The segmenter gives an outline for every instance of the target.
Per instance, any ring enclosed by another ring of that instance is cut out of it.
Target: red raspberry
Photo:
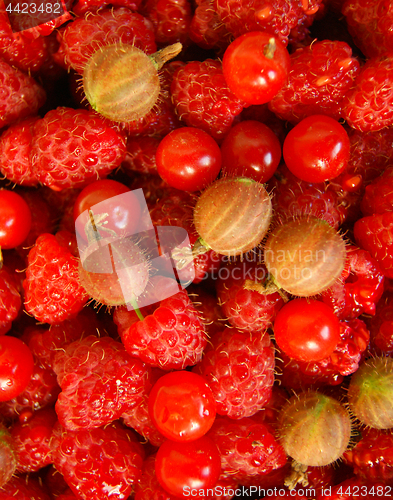
[[[367,348],[370,336],[367,328],[364,322],[359,319],[354,319],[348,322],[340,321],[340,340],[331,356],[320,361],[316,362],[306,362],[294,360],[290,358],[284,353],[280,351],[279,359],[282,370],[282,383],[286,388],[298,389],[314,385],[318,387],[328,385],[336,386],[342,383],[345,376],[352,374],[357,370]]]
[[[24,33],[13,33],[9,25],[10,43],[2,46],[0,49],[0,56],[10,65],[26,73],[34,72],[35,73],[40,69],[49,56],[46,41],[43,37],[39,37],[33,40],[25,36]]]
[[[96,13],[87,12],[83,18],[77,18],[65,28],[59,32],[60,47],[54,58],[57,63],[68,69],[72,68],[79,73],[82,74],[87,61],[94,52],[104,45],[109,45],[119,43],[134,45],[148,54],[156,52],[156,45],[154,39],[154,34],[151,24],[140,14],[123,7],[104,8]]]
[[[268,273],[264,265],[259,263],[255,262],[255,256],[251,254],[253,262],[248,260],[232,262],[227,265],[220,268],[216,287],[218,300],[224,314],[233,327],[253,333],[261,332],[271,326],[279,309],[283,306],[284,302],[279,293],[264,294],[263,289],[263,285],[267,278]],[[256,285],[262,287],[261,291],[252,290],[248,284],[250,282]]]
[[[125,143],[122,135],[107,125],[106,121],[94,112],[80,109],[76,110],[64,107],[60,107],[48,112],[45,117],[37,122],[34,127],[34,134],[31,154],[33,171],[40,182],[56,191],[72,187],[82,187],[95,180],[99,177],[104,177],[120,165],[125,155]]]
[[[46,98],[46,94],[43,88],[31,77],[23,73],[2,60],[0,60],[0,129],[5,126],[31,115],[35,115],[45,102]]]
[[[361,430],[361,438],[353,448],[345,452],[343,457],[346,463],[353,467],[355,474],[367,480],[374,481],[389,481],[393,479],[393,430],[391,429],[384,431],[378,429],[366,428]]]
[[[218,302],[217,296],[209,290],[202,288],[202,286],[198,286],[190,285],[187,289],[188,293],[204,324],[207,335],[210,339],[215,334],[221,332],[223,328],[223,324],[225,320],[222,310]]]
[[[342,116],[351,127],[361,131],[380,130],[393,124],[393,97],[392,93],[386,90],[391,88],[393,84],[392,74],[393,66],[393,57],[390,53],[379,57],[370,58],[361,69],[356,81],[353,89],[347,93],[343,103],[343,109]]]
[[[11,329],[13,321],[17,318],[22,306],[22,301],[17,279],[11,271],[5,266],[3,266],[0,271],[0,335],[7,333]]]
[[[156,151],[161,139],[156,137],[144,136],[140,136],[138,137],[129,137],[127,141],[127,149],[125,158],[121,165],[124,172],[128,173],[128,171],[133,172],[139,172],[145,174],[149,174],[158,175],[155,157]]]
[[[31,117],[10,126],[0,137],[0,169],[2,174],[10,181],[17,184],[27,186],[34,186],[38,184],[38,180],[32,170],[30,155],[33,135],[34,125],[39,119],[39,117]]]
[[[390,167],[384,170],[382,174],[366,187],[364,196],[361,203],[361,207],[363,214],[367,216],[379,213],[380,214],[389,211],[393,211],[393,167]]]
[[[100,338],[91,335],[83,339],[73,342],[57,353],[54,360],[54,370],[57,375],[58,381],[62,391],[59,396],[56,405],[56,410],[60,423],[69,430],[88,429],[98,427],[118,419],[120,415],[140,402],[143,395],[150,387],[149,375],[150,371],[140,360],[133,358],[126,352],[122,344],[109,337]]]
[[[283,448],[275,439],[269,427],[261,422],[257,422],[250,417],[235,421],[225,417],[217,417],[211,429],[207,435],[214,440],[219,449],[221,455],[222,473],[240,482],[244,478],[266,474],[285,465],[287,458]]]
[[[338,318],[348,320],[353,319],[363,314],[375,315],[376,309],[376,305],[381,297],[384,289],[384,276],[378,264],[367,251],[358,248],[350,245],[347,249],[347,262],[344,270],[339,280],[330,288],[322,294],[323,301],[333,309]]]
[[[309,16],[317,12],[322,2],[321,0],[310,0],[306,1],[298,0],[272,0],[268,1],[264,0],[214,0],[214,8],[218,13],[223,23],[235,38],[245,33],[252,31],[265,31],[270,32],[275,35],[286,45],[291,30],[299,25]]]
[[[88,299],[83,288],[79,283],[77,259],[73,257],[68,250],[60,246],[54,235],[43,233],[37,240],[35,246],[30,250],[28,258],[28,266],[26,272],[26,278],[23,283],[25,294],[25,309],[39,321],[45,322],[50,324],[59,323],[75,315],[80,311]]]
[[[348,29],[355,43],[368,58],[380,55],[390,50],[393,40],[392,35],[393,19],[390,2],[386,2],[386,0],[347,0],[342,6],[342,13],[345,17]]]
[[[75,496],[71,489],[68,489],[66,492],[56,497],[56,500],[78,500],[78,497]]]
[[[184,43],[187,42],[189,29],[191,21],[191,6],[188,0],[146,0],[143,4],[141,11],[152,23],[154,27],[155,37],[156,44],[169,45],[178,42]]]
[[[43,482],[46,487],[50,492],[52,499],[52,497],[57,499],[61,494],[71,491],[68,486],[62,474],[55,469],[54,465],[50,465],[47,470],[46,474],[41,478],[43,478]]]
[[[387,278],[393,278],[393,212],[385,212],[385,213],[368,216],[358,220],[354,226],[354,235],[358,245],[368,251],[377,262]]]
[[[77,0],[75,4],[72,6],[72,10],[75,15],[79,17],[83,15],[88,12],[94,12],[99,10],[110,5],[118,7],[125,7],[133,11],[138,11],[142,0],[81,0]]]
[[[384,354],[393,355],[393,292],[390,290],[386,290],[377,305],[375,316],[365,319],[370,332],[370,350],[377,355]]]
[[[232,36],[221,21],[218,13],[214,10],[213,5],[214,0],[197,0],[197,6],[194,12],[190,27],[190,39],[199,46],[205,49],[219,48],[224,49],[229,45]]]
[[[281,165],[269,182],[269,187],[272,193],[272,201],[274,210],[276,215],[279,220],[284,220],[289,217],[310,214],[326,221],[337,229],[342,225],[346,218],[347,210],[344,204],[339,203],[339,194],[326,183],[309,183],[298,178],[284,165]]]
[[[325,40],[313,43],[309,46],[297,49],[291,56],[291,66],[287,82],[269,104],[269,109],[282,119],[298,124],[302,119],[315,114],[324,114],[338,120],[340,118],[343,98],[352,87],[360,69],[359,62],[352,55],[352,50],[346,42]]]
[[[0,500],[10,500],[16,498],[19,500],[51,500],[49,495],[40,484],[39,480],[28,475],[24,476],[14,476],[0,491]]]
[[[15,423],[11,430],[11,434],[15,444],[18,455],[18,471],[23,472],[35,472],[53,462],[50,445],[50,441],[53,427],[57,421],[57,415],[53,408],[46,408],[33,413],[31,411],[23,412],[19,417],[19,422]]]
[[[194,61],[177,70],[174,75],[171,87],[172,98],[178,115],[188,126],[199,128],[207,132],[216,139],[222,139],[230,129],[235,118],[243,110],[243,104],[229,89],[224,78],[221,62],[207,59],[202,62]]]
[[[86,430],[73,431],[62,429],[60,425],[56,425],[54,429],[54,435],[51,443],[54,463],[57,470],[62,473],[66,481],[79,500],[120,500],[128,498],[140,474],[143,461],[141,448],[130,430],[126,430],[117,421],[104,427]]]
[[[217,405],[217,413],[235,419],[252,416],[268,402],[271,396],[274,379],[274,369],[275,365],[274,350],[268,333],[262,332],[256,333],[242,332],[235,329],[227,328],[212,337],[209,344],[205,350],[203,359],[195,368],[195,372],[201,375],[206,379],[214,394]]]
[[[119,332],[123,343],[127,351],[132,355],[151,365],[167,370],[182,369],[194,365],[200,361],[207,341],[203,324],[186,291],[182,290],[170,297],[161,301],[159,307],[142,321],[137,322],[125,330]]]

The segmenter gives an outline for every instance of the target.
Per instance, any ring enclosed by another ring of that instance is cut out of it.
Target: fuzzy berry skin
[[[106,121],[94,112],[80,109],[76,110],[64,107],[60,107],[48,112],[45,117],[37,122],[34,127],[34,134],[31,153],[32,169],[38,181],[56,191],[73,187],[82,187],[95,180],[99,177],[104,177],[120,165],[125,155],[126,150],[123,136],[108,125]]]
[[[45,102],[46,98],[46,94],[44,90],[34,79],[0,59],[0,129],[5,126],[10,124],[19,119],[23,119],[31,115],[35,115]]]
[[[393,211],[393,167],[390,167],[383,171],[380,177],[376,178],[373,182],[366,186],[365,193],[362,199],[361,206],[362,213],[366,216],[377,214],[381,214],[388,211]]]
[[[274,211],[278,220],[285,221],[288,217],[299,216],[303,216],[307,214],[313,215],[324,220],[337,229],[341,226],[346,219],[347,215],[347,209],[344,203],[339,203],[340,194],[327,183],[311,183],[301,180],[297,177],[283,164],[277,170],[268,183],[269,189],[272,193],[272,202]]]
[[[376,309],[376,305],[381,297],[384,289],[384,275],[375,259],[366,251],[350,245],[347,249],[347,262],[344,270],[340,278],[332,287],[322,294],[323,301],[331,307],[339,319],[344,320],[354,319],[362,314],[375,315]]]
[[[177,114],[188,126],[202,129],[216,139],[222,139],[229,131],[236,116],[240,114],[244,104],[229,90],[224,77],[221,62],[210,59],[200,62],[194,61],[177,70],[174,75],[171,87],[171,93]]]
[[[387,354],[391,356],[393,353],[393,290],[386,290],[377,305],[376,310],[376,314],[371,318],[366,318],[367,325],[370,331],[370,351],[375,355]]]
[[[245,260],[242,262],[234,262],[221,267],[216,287],[218,300],[224,314],[232,326],[238,329],[253,333],[261,332],[271,326],[278,311],[285,304],[279,293],[263,294],[263,292],[247,289],[246,282],[248,280],[257,284],[265,281],[267,274],[266,268],[261,264]]]
[[[247,32],[254,31],[267,31],[278,37],[286,46],[290,31],[303,21],[309,16],[317,12],[321,4],[321,0],[313,0],[306,3],[299,0],[279,0],[271,1],[259,0],[255,1],[245,0],[215,0],[213,5],[227,29],[230,31],[235,38]]]
[[[346,42],[324,40],[315,42],[310,45],[296,50],[290,57],[291,65],[287,81],[278,93],[269,103],[269,109],[282,119],[295,124],[309,116],[317,114],[324,114],[337,120],[341,117],[342,102],[346,94],[354,85],[354,81],[360,70],[360,64],[352,55],[352,50]]]
[[[354,448],[345,452],[343,457],[345,462],[353,467],[355,474],[367,480],[374,481],[389,481],[393,479],[393,432],[391,428],[386,431],[382,431],[378,429],[367,428],[362,430],[360,442],[359,440]]]
[[[0,491],[0,500],[13,500],[15,497],[19,500],[51,500],[51,497],[41,485],[38,479],[27,476],[14,476]]]
[[[119,332],[123,343],[127,351],[132,355],[153,366],[168,370],[177,370],[192,366],[200,361],[207,341],[203,324],[186,291],[182,290],[170,297],[161,301],[159,307],[142,321],[135,323],[128,328]]]
[[[0,489],[11,479],[13,475],[16,471],[18,460],[17,452],[14,441],[10,433],[6,427],[0,422]]]
[[[393,73],[393,54],[389,53],[379,57],[370,58],[361,69],[355,83],[354,87],[346,96],[343,102],[343,109],[342,116],[351,127],[364,132],[372,130],[377,131],[390,126],[393,124],[393,96],[391,92],[386,90],[391,88],[393,84],[392,71]]]
[[[287,458],[284,450],[281,445],[277,442],[270,428],[261,422],[255,420],[251,417],[235,421],[232,420],[227,417],[217,417],[211,429],[207,434],[215,442],[219,449],[221,455],[222,473],[226,475],[230,475],[233,479],[240,481],[248,476],[255,476],[267,474],[272,471],[282,467],[286,464]]]
[[[29,251],[28,264],[26,271],[26,278],[23,283],[25,294],[25,309],[39,321],[50,324],[59,323],[77,314],[87,301],[86,293],[79,283],[78,272],[78,261],[68,250],[60,246],[54,235],[46,233],[39,236],[34,247]]]
[[[46,408],[33,413],[27,411],[26,414],[22,413],[19,418],[19,422],[12,426],[11,435],[14,441],[18,456],[18,464],[17,468],[19,472],[34,472],[52,463],[52,455],[50,445],[53,427],[57,421],[57,415],[53,408]]]
[[[196,2],[197,6],[194,12],[190,27],[190,39],[200,47],[206,49],[220,48],[224,50],[226,49],[230,42],[232,37],[222,22],[218,14],[214,9],[214,0],[197,0]]]
[[[34,125],[39,119],[39,117],[31,117],[10,126],[0,137],[0,171],[8,180],[14,183],[25,186],[34,186],[38,184],[38,180],[32,170],[31,166],[30,155],[33,135]]]
[[[31,72],[35,74],[41,68],[45,61],[49,56],[45,40],[42,36],[32,40],[21,33],[13,33],[11,28],[9,25],[9,43],[8,43],[0,48],[0,55],[6,62],[24,72],[29,73]],[[2,25],[1,20],[1,12],[0,15],[0,26]]]
[[[22,300],[17,279],[11,271],[4,266],[0,269],[0,335],[7,333],[11,329],[13,321],[17,318],[22,306]]]
[[[56,62],[67,69],[73,69],[81,74],[90,56],[98,49],[104,45],[119,43],[134,45],[148,54],[156,52],[156,45],[154,39],[154,34],[151,24],[143,16],[124,7],[114,7],[104,9],[95,13],[87,12],[85,16],[75,20],[59,33],[60,47],[54,57]]]
[[[370,335],[365,323],[359,319],[355,319],[346,322],[340,321],[340,340],[332,354],[328,357],[318,362],[307,362],[294,360],[290,358],[284,353],[280,352],[278,357],[279,363],[279,368],[282,369],[282,382],[285,387],[294,389],[298,389],[308,387],[312,385],[316,387],[322,387],[327,385],[336,386],[342,383],[345,377],[355,372],[364,356],[370,340]]]
[[[393,212],[386,212],[365,217],[357,221],[354,226],[354,234],[357,244],[362,248],[368,251],[371,255],[378,263],[385,276],[389,278],[393,278]]]
[[[115,422],[101,428],[72,431],[64,429],[59,425],[55,425],[53,438],[51,444],[54,463],[56,468],[64,477],[66,481],[78,499],[85,500],[123,500],[129,497],[133,485],[137,480],[140,474],[143,461],[141,448],[130,431],[123,428],[119,422]]]
[[[91,335],[83,339],[73,342],[57,353],[54,360],[54,370],[57,376],[58,382],[62,390],[56,403],[56,411],[61,425],[70,430],[89,429],[98,427],[118,419],[122,413],[139,402],[150,386],[149,375],[150,369],[139,360],[131,357],[125,350],[122,344],[109,337],[98,338]]]
[[[274,370],[275,366],[274,349],[268,334],[264,332],[254,333],[244,332],[231,328],[227,328],[212,337],[208,346],[205,350],[203,359],[193,370],[204,377],[211,388],[216,400],[218,414],[227,416],[233,419],[239,419],[252,416],[268,402],[271,396],[274,379]]]

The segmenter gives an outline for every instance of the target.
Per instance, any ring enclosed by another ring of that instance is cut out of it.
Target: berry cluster
[[[393,90],[393,0],[75,0],[26,3],[9,0],[0,4],[0,500],[178,500],[189,497],[204,500],[283,498],[333,500],[392,496],[393,478]]]

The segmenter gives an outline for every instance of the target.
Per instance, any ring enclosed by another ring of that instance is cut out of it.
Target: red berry
[[[2,488],[12,477],[16,471],[18,460],[17,453],[15,447],[15,443],[6,427],[2,424],[0,424],[0,488]]]
[[[27,345],[18,338],[6,335],[0,336],[0,401],[7,401],[19,395],[28,385],[33,374],[34,360],[31,352]]]
[[[16,193],[12,191],[1,189],[0,192],[0,247],[4,249],[9,249],[14,248],[22,244],[25,240],[31,228],[32,218],[30,208],[22,197]]]

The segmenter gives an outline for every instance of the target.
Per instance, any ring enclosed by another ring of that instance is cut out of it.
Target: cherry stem
[[[136,299],[132,299],[131,298],[130,303],[134,309],[139,319],[142,321],[145,319],[138,306]]]
[[[269,59],[273,59],[276,49],[277,48],[275,38],[273,38],[273,37],[269,39],[269,43],[264,47],[264,51],[263,52],[265,57]]]

